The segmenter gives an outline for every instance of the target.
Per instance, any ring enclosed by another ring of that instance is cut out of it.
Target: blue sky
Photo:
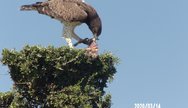
[[[113,82],[109,85],[108,92],[112,94],[112,100],[113,104],[112,108],[134,108],[134,103],[160,103],[162,108],[188,108],[187,99],[188,101],[188,85],[187,87],[188,79],[188,49],[187,51],[188,43],[188,0],[107,0],[85,0],[95,7],[101,17],[103,24],[103,31],[99,41],[100,52],[110,51],[121,59],[121,63],[117,67],[117,73]],[[34,2],[37,0],[2,0],[0,3],[0,52],[5,48],[20,50],[25,44],[34,45],[40,45],[44,46],[53,45],[58,47],[66,44],[64,40],[60,38],[62,30],[61,24],[57,20],[52,20],[48,17],[34,12],[23,12],[19,11],[19,6],[23,4],[29,4]],[[0,90],[2,93],[11,89],[12,82],[9,77],[9,75],[0,75]],[[75,32],[84,37],[88,37],[92,35],[86,25],[77,28]],[[0,65],[0,74],[7,74],[7,67]]]

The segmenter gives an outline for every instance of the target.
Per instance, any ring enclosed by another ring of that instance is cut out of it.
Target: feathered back
[[[91,6],[85,3],[81,0],[47,0],[49,1],[42,2],[38,2],[34,4],[28,5],[23,5],[21,8],[21,10],[37,10],[40,14],[44,14],[61,21],[62,22],[78,22],[85,23],[87,24],[89,28],[95,36],[99,36],[100,35],[102,30],[102,26],[101,21],[95,9]]]

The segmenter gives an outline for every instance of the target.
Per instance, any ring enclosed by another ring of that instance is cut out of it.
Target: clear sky
[[[99,41],[100,52],[110,51],[121,59],[121,63],[117,67],[117,73],[115,76],[115,80],[109,85],[108,92],[112,94],[112,100],[113,104],[112,108],[134,108],[134,103],[160,103],[162,108],[188,108],[188,29],[188,0],[85,0],[95,7],[101,17],[103,24],[103,31]],[[48,17],[34,12],[23,12],[19,11],[19,6],[23,4],[29,4],[34,2],[37,0],[0,0],[0,52],[5,48],[20,50],[20,49],[27,44],[32,45],[39,45],[46,46],[50,45],[59,46],[66,45],[65,41],[61,38],[62,26],[58,21],[52,20]],[[12,82],[9,77],[9,75],[1,75],[3,74],[7,74],[8,70],[7,67],[0,65],[0,90],[2,93],[11,89]],[[83,37],[88,37],[92,35],[86,25],[76,28],[77,33]]]

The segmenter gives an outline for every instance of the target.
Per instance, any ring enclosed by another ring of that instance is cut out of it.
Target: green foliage
[[[104,87],[107,87],[107,82],[113,79],[113,77],[116,72],[114,65],[118,62],[118,59],[109,53],[102,54],[94,59],[90,57],[85,54],[85,50],[81,49],[72,49],[65,47],[55,48],[51,46],[45,48],[38,46],[26,46],[20,51],[4,49],[2,53],[3,57],[1,61],[3,64],[8,66],[10,70],[10,75],[14,83],[14,88],[16,92],[13,99],[12,97],[12,102],[9,108],[31,108],[39,106],[46,108],[110,108],[111,104],[111,95],[105,95]]]
[[[0,93],[0,108],[5,108],[9,107],[14,97],[12,92],[7,92],[5,93]]]

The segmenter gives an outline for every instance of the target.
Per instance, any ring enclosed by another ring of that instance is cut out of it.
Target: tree
[[[71,49],[67,47],[63,47],[57,48],[50,46],[46,48],[38,46],[26,46],[20,51],[4,49],[2,53],[3,57],[1,61],[3,64],[8,66],[10,73],[11,78],[14,82],[13,91],[5,93],[0,93],[0,105],[6,108],[43,108],[111,108],[111,95],[105,93],[104,88],[107,87],[107,83],[112,80],[116,70],[114,65],[118,62],[118,59],[109,53],[102,54],[95,58],[93,58],[87,55],[85,50],[81,49]]]

